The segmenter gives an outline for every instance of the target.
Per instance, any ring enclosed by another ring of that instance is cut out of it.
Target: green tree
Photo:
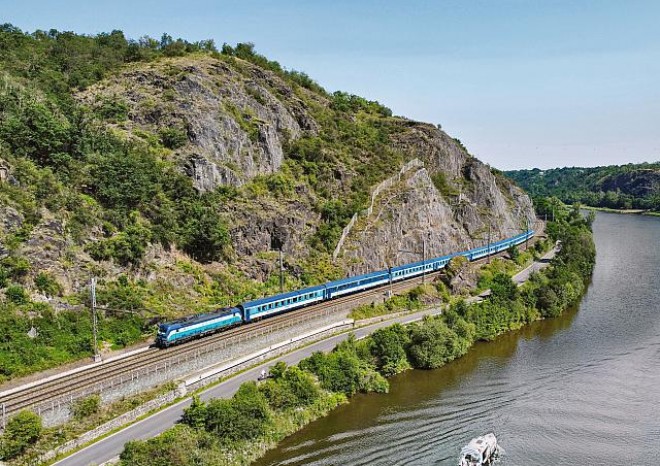
[[[216,260],[222,257],[225,247],[229,245],[230,241],[229,233],[225,223],[220,217],[215,209],[205,206],[199,202],[189,203],[185,210],[184,221],[181,236],[181,245],[184,250],[193,257],[202,262],[208,262]]]
[[[400,324],[394,324],[394,325],[378,330],[371,335],[371,339],[373,343],[371,348],[372,352],[377,361],[377,365],[380,371],[386,376],[390,376],[403,371],[410,367],[405,349],[410,341],[408,330]]]
[[[493,276],[491,283],[491,299],[505,301],[514,301],[518,295],[518,288],[509,275],[502,273],[498,273]]]
[[[421,369],[433,369],[439,367],[463,354],[463,350],[465,346],[460,344],[459,339],[455,332],[450,329],[441,318],[426,317],[421,323],[411,326],[410,333],[410,343],[408,349],[408,354],[413,367]]]
[[[206,421],[208,415],[206,405],[205,403],[201,401],[198,395],[193,395],[191,405],[185,409],[182,418],[182,422],[194,428],[199,429],[205,427]]]
[[[31,411],[24,410],[9,419],[2,437],[2,454],[5,459],[10,459],[19,455],[40,438],[42,430],[42,423],[41,419],[38,415]]]

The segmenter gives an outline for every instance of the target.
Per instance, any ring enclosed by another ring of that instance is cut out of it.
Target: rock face
[[[175,158],[193,179],[196,188],[202,191],[210,191],[221,185],[238,186],[257,175],[277,172],[283,161],[283,142],[298,138],[303,131],[314,133],[317,126],[306,110],[305,105],[281,79],[250,64],[241,63],[241,67],[247,68],[246,74],[217,60],[201,57],[195,60],[170,61],[164,66],[128,70],[89,90],[80,96],[81,101],[93,108],[101,108],[109,102],[120,102],[127,106],[129,119],[118,128],[139,137],[140,131],[159,135],[166,129],[172,129],[186,136],[180,147],[174,147]]]
[[[399,177],[391,188],[379,194],[371,211],[359,216],[355,226],[345,240],[343,256],[349,259],[352,271],[371,270],[413,262],[487,244],[489,237],[493,242],[522,232],[534,224],[533,207],[528,195],[466,152],[459,143],[431,125],[409,122],[411,129],[392,143],[397,149],[416,157],[419,163]]]
[[[654,169],[640,169],[632,171],[607,176],[601,180],[600,187],[601,191],[617,191],[637,197],[644,198],[651,197],[660,193],[660,170]]]
[[[393,187],[382,192],[377,198],[372,211],[357,220],[355,225],[345,242],[343,256],[348,259],[354,272],[380,269],[439,256],[487,244],[489,237],[492,242],[520,233],[533,223],[532,210],[528,198],[514,188],[513,192],[518,198],[519,204],[515,204],[515,200],[499,190],[494,176],[487,170],[475,170],[474,188],[458,198],[445,196],[436,188],[426,167],[412,169],[404,174]],[[512,209],[509,205],[516,205],[518,209]]]

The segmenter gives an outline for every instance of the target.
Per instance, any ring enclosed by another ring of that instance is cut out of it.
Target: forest
[[[588,206],[615,209],[640,209],[660,212],[660,163],[643,163],[587,168],[570,167],[545,170],[540,169],[509,171],[504,173],[534,197],[555,196],[567,204],[581,203]]]

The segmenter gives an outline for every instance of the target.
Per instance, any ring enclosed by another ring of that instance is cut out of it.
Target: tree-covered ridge
[[[591,206],[618,209],[645,209],[660,211],[660,163],[643,163],[586,168],[570,167],[545,170],[537,169],[510,171],[504,173],[534,197],[554,196],[569,204],[580,203]]]

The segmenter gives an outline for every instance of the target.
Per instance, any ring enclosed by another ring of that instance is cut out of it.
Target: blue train
[[[234,307],[220,309],[213,312],[161,324],[156,339],[156,346],[163,348],[216,332],[227,328],[303,307],[316,303],[329,300],[386,284],[396,282],[436,271],[445,267],[451,259],[457,256],[463,256],[472,261],[497,253],[524,242],[534,235],[534,230],[529,230],[524,233],[489,245],[461,252],[417,262],[371,273],[338,280],[324,284],[247,302]]]

